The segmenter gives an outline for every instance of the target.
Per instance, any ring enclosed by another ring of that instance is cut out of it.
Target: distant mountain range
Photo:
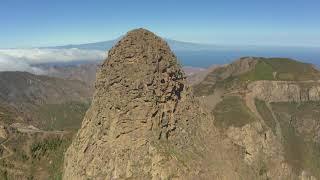
[[[171,48],[176,54],[181,62],[184,66],[203,67],[208,67],[214,64],[225,64],[230,63],[236,59],[243,57],[251,56],[260,57],[280,57],[296,59],[302,61],[318,65],[320,65],[318,62],[320,55],[320,48],[314,47],[296,47],[274,46],[256,46],[242,45],[244,46],[236,45],[221,45],[205,44],[186,42],[169,39],[165,39]],[[74,48],[88,50],[97,50],[106,51],[110,49],[120,38],[114,40],[104,41],[94,43],[80,44],[74,44],[61,46],[49,47],[56,49],[67,49]]]
[[[168,39],[165,39],[170,46],[174,51],[191,51],[208,50],[219,49],[223,47],[219,46],[208,44],[202,44],[198,43],[186,42]],[[103,51],[111,49],[120,39],[121,38],[117,38],[117,39],[106,41],[97,42],[93,43],[79,44],[74,44],[59,46],[52,47],[52,48],[59,49],[67,49],[74,48],[90,50],[101,50]]]

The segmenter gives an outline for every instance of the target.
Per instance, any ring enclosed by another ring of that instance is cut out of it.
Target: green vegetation
[[[46,132],[22,133],[14,129],[9,128],[10,134],[10,138],[5,143],[5,145],[8,150],[0,149],[0,154],[2,150],[4,158],[0,160],[0,179],[14,179],[18,178],[34,180],[35,179],[50,179],[54,180],[61,179],[62,173],[64,152],[65,152],[71,141],[71,136],[80,126],[83,118],[90,104],[82,102],[70,102],[62,104],[49,104],[38,107],[35,106],[31,108],[30,116],[33,124],[41,129],[52,131],[63,130],[71,133],[61,132]],[[9,107],[0,105],[0,120],[6,124],[10,124],[16,122],[22,122],[15,111]]]
[[[51,138],[45,139],[39,142],[33,143],[30,150],[31,152],[32,161],[32,165],[37,167],[42,166],[47,166],[47,167],[49,174],[49,179],[53,179],[55,180],[62,179],[62,173],[63,163],[64,153],[71,142],[71,138],[61,138],[57,137],[55,138]]]
[[[18,174],[21,179],[28,179],[32,180],[39,179],[43,179],[56,180],[61,179],[62,173],[64,153],[71,142],[72,134],[44,134],[40,133],[34,134],[28,134],[20,133],[16,132],[15,135],[11,134],[11,137],[9,141],[5,143],[5,146],[13,152],[12,156],[5,158],[0,160],[0,179],[18,179],[14,176]]]
[[[0,121],[4,122],[5,123],[13,123],[15,121],[16,117],[16,116],[12,110],[4,106],[1,106],[0,104]]]
[[[272,113],[266,104],[266,102],[264,101],[260,101],[262,100],[255,99],[255,103],[257,110],[265,122],[267,126],[271,128],[274,134],[276,134],[276,122],[272,115]]]
[[[266,80],[293,81],[294,81],[320,80],[320,72],[316,69],[310,64],[299,62],[291,59],[283,58],[255,58],[256,62],[255,66],[253,68],[249,68],[248,71],[241,74],[237,74],[231,66],[227,66],[216,69],[207,75],[203,81],[198,84],[194,86],[194,91],[196,96],[206,96],[214,93],[215,89],[225,89],[230,90],[245,87],[247,83],[251,81]]]
[[[49,130],[74,130],[79,128],[81,124],[83,118],[86,112],[89,107],[89,103],[72,102],[68,102],[70,103],[58,104],[50,104],[41,106],[36,113],[38,117],[41,121],[41,123],[44,129]]]
[[[296,81],[315,80],[320,79],[320,72],[318,71],[310,64],[299,62],[291,59],[283,58],[259,58],[259,60],[254,69],[244,74],[240,75],[240,79],[243,80],[248,80],[252,81],[259,80],[275,80],[292,81]]]
[[[306,170],[310,172],[319,179],[320,177],[320,143],[315,141],[314,136],[319,130],[311,131],[315,127],[319,127],[320,119],[320,112],[318,111],[320,104],[320,102],[307,102],[305,103],[273,103],[272,106],[273,111],[275,112],[280,123],[283,138],[283,142],[285,153],[284,153],[286,161],[293,166],[296,172],[299,173],[303,170]],[[314,123],[318,124],[311,127],[308,125]]]
[[[8,180],[9,179],[7,170],[0,169],[0,178],[4,180]]]
[[[47,139],[43,141],[32,144],[31,149],[32,158],[35,159],[39,159],[47,154],[47,152],[53,151],[52,152],[56,151],[62,144],[64,140],[60,139],[52,138],[54,139]]]
[[[277,79],[284,80],[310,80],[319,79],[320,74],[319,73],[311,64],[304,63],[289,59],[279,58],[272,58],[267,60],[267,62],[274,68],[277,73]]]
[[[274,76],[273,74],[274,70],[272,66],[266,61],[259,61],[254,68],[250,71],[242,75],[240,75],[240,80],[244,81],[248,80],[252,81],[259,80],[274,80]]]
[[[216,107],[213,111],[213,113],[215,116],[215,123],[218,127],[227,128],[231,126],[237,127],[241,127],[251,122],[255,119],[253,114],[252,113],[247,107],[241,98],[236,96],[231,96],[229,97],[225,97],[222,102],[218,103]]]

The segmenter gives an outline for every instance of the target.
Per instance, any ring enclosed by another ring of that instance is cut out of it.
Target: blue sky
[[[164,37],[179,40],[204,43],[217,44],[250,45],[309,46],[320,47],[320,0],[213,0],[209,1],[193,0],[161,0],[156,1],[150,0],[76,0],[0,0],[0,48],[14,48],[48,46],[93,42],[113,39],[134,28],[145,27]]]

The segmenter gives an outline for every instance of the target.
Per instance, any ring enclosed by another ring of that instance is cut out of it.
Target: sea
[[[232,48],[207,50],[183,51],[176,50],[175,53],[178,58],[180,63],[184,66],[201,67],[205,68],[212,65],[223,64],[227,64],[232,62],[242,57],[257,57],[290,58],[299,61],[313,64],[320,68],[320,48],[314,48],[292,47],[257,47],[259,48],[253,47],[248,48]]]

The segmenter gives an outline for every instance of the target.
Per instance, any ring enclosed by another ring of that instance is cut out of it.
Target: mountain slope
[[[272,58],[250,57],[245,57],[230,64],[215,69],[208,74],[203,81],[194,86],[195,91],[197,95],[207,95],[212,93],[214,89],[226,87],[231,89],[231,86],[237,86],[244,85],[250,82],[255,81],[265,80],[284,81],[311,81],[320,80],[320,72],[311,64],[299,62],[291,59],[283,58]]]
[[[82,119],[89,105],[89,101],[91,97],[91,90],[87,85],[80,81],[74,81],[66,80],[44,76],[39,76],[24,72],[1,72],[0,75],[0,179],[59,179],[61,175],[61,171],[63,160],[63,154],[70,142],[73,132],[79,128]]]
[[[72,121],[78,119],[78,126],[82,117],[83,116],[77,117],[78,110],[85,111],[87,108],[92,95],[92,88],[80,81],[55,78],[44,76],[39,76],[24,72],[0,72],[0,106],[4,108],[9,108],[14,114],[18,114],[19,120],[11,121],[10,124],[17,122],[32,125],[41,128],[50,129],[53,127],[57,127],[55,124],[65,120]],[[63,106],[65,111],[58,111],[54,114],[55,109],[59,109]],[[61,128],[68,128],[68,126],[59,126]],[[65,117],[63,118],[57,118],[59,117]]]
[[[100,61],[96,63],[90,63],[74,65],[62,66],[52,66],[48,65],[46,66],[39,66],[46,71],[46,75],[51,77],[55,77],[64,79],[69,80],[76,80],[81,81],[93,88],[96,77],[96,73],[99,66],[101,62]]]
[[[195,91],[199,98],[206,106],[211,108],[211,112],[215,117],[215,124],[236,144],[240,145],[246,149],[246,162],[255,168],[260,169],[261,175],[271,179],[276,179],[282,177],[281,179],[320,179],[319,158],[319,126],[320,126],[317,107],[319,106],[320,94],[320,72],[311,65],[288,59],[284,59],[274,58],[270,59],[262,58],[244,58],[231,64],[214,70],[201,82],[194,87]]]
[[[0,101],[9,103],[17,106],[21,103],[28,103],[36,105],[39,105],[47,103],[59,103],[67,101],[83,101],[87,100],[90,96],[90,89],[83,83],[79,81],[71,81],[55,78],[44,76],[39,76],[35,75],[25,72],[0,72]]]

